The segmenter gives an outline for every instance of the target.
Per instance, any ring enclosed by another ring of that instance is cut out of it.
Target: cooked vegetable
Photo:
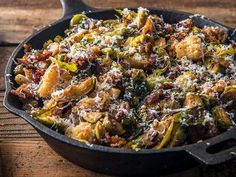
[[[60,73],[59,69],[57,65],[51,64],[46,71],[41,81],[41,83],[38,90],[39,96],[40,97],[46,98],[50,96],[53,91],[53,89],[56,87],[56,83],[57,85],[59,80],[60,74]]]
[[[229,115],[230,114],[227,114],[225,110],[223,110],[225,109],[219,106],[217,106],[212,109],[212,113],[217,125],[220,129],[226,129],[230,128],[233,124],[231,119]]]
[[[203,103],[200,97],[194,93],[189,92],[188,94],[187,92],[184,102],[184,107],[189,108],[199,107],[203,106]]]
[[[158,150],[162,148],[169,142],[171,138],[171,134],[174,126],[174,120],[172,120],[170,125],[167,130],[161,142],[156,148],[157,150],[158,148]]]
[[[188,57],[190,59],[195,61],[200,60],[202,59],[204,51],[203,46],[201,42],[201,38],[197,36],[193,35],[186,37],[185,39],[178,43],[177,43],[175,47],[176,55],[177,58],[182,58],[184,56]]]
[[[78,125],[72,128],[69,128],[66,133],[66,135],[72,138],[82,142],[93,143],[94,143],[96,138],[95,137],[94,125],[91,124],[86,122],[80,122]]]
[[[117,134],[120,135],[124,134],[125,132],[125,131],[122,126],[121,123],[120,123],[113,119],[108,119],[110,118],[106,117],[103,119],[103,125],[106,130],[107,131],[113,135]]]
[[[24,65],[20,64],[16,66],[14,70],[14,73],[15,75],[20,74],[24,74],[23,67],[23,66]]]
[[[231,85],[233,86],[227,86],[222,94],[222,96],[221,96],[223,101],[226,102],[233,101],[234,104],[236,104],[236,85]]]
[[[105,136],[105,132],[106,132],[104,127],[100,121],[98,121],[95,126],[95,133],[97,140],[100,140],[104,138]]]
[[[80,23],[82,20],[87,18],[88,17],[84,14],[78,14],[74,15],[70,21],[70,25],[71,27],[77,24],[81,24]]]
[[[87,94],[93,90],[95,86],[96,80],[95,82],[95,78],[91,77],[89,78],[88,78],[77,85],[73,85],[69,86],[63,90],[59,91],[59,94],[55,94],[52,96],[55,101],[66,99],[64,100],[70,100],[77,99],[82,96]]]
[[[25,76],[21,74],[17,74],[15,77],[15,80],[17,84],[21,85],[25,83],[29,83],[30,82]]]
[[[194,80],[196,79],[196,75],[191,71],[187,71],[185,72],[181,75],[178,76],[175,81],[176,86],[186,91],[194,91],[195,88],[194,83],[195,83]]]
[[[58,60],[54,59],[56,58],[50,57],[50,60],[55,63],[60,67],[62,67],[72,72],[77,73],[78,72],[78,68],[76,64],[74,63],[68,63]]]
[[[64,132],[67,126],[65,123],[56,117],[52,115],[52,111],[50,110],[48,110],[43,113],[38,115],[37,117],[36,115],[36,120],[37,120],[48,127],[58,131],[60,132]]]
[[[85,121],[89,122],[90,123],[95,123],[100,119],[103,117],[103,113],[99,112],[90,112],[86,113],[86,116],[84,117]]]
[[[170,138],[171,136],[169,143],[168,142],[168,147],[173,147],[178,146],[183,144],[186,139],[187,136],[186,125],[182,124],[181,122],[183,118],[183,116],[179,113],[178,113],[174,115],[174,123],[172,132]]]
[[[183,118],[182,115],[183,114],[177,113],[170,118],[171,120],[171,122],[162,140],[158,146],[156,146],[157,149],[161,149],[166,146],[168,147],[172,147],[180,145],[185,141],[186,137],[186,131],[185,127],[181,122]]]
[[[64,36],[54,35],[55,37],[45,42],[41,49],[33,49],[29,44],[25,44],[25,54],[18,60],[12,77],[15,82],[11,93],[19,97],[25,110],[41,123],[74,139],[85,143],[102,145],[117,148],[130,148],[136,150],[152,148],[158,150],[164,148],[180,146],[184,144],[194,143],[218,135],[235,125],[236,87],[235,44],[229,41],[225,42],[227,35],[223,28],[217,27],[206,27],[202,28],[195,26],[192,19],[188,18],[174,24],[165,23],[163,19],[157,15],[151,15],[147,9],[141,7],[136,10],[130,10],[126,8],[122,10],[116,10],[121,17],[113,19],[99,20],[90,18],[82,13],[73,16]]]

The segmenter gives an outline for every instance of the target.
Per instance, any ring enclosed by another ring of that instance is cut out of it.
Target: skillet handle
[[[69,16],[77,12],[87,11],[96,10],[95,8],[88,6],[85,2],[84,4],[83,0],[60,0],[61,3],[63,8],[63,15],[64,17]]]
[[[236,127],[233,127],[222,135],[223,136],[218,136],[205,141],[201,143],[194,144],[186,147],[186,149],[185,149],[189,154],[202,163],[208,165],[214,165],[223,163],[231,160],[236,159]],[[228,148],[224,149],[222,148],[225,147],[228,146]]]

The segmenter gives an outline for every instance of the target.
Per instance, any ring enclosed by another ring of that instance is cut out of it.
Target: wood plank
[[[18,43],[24,38],[32,33],[37,29],[42,27],[58,19],[62,15],[62,11],[60,3],[58,0],[53,0],[49,1],[45,0],[39,1],[35,0],[31,1],[24,0],[20,1],[9,0],[1,0],[0,3],[0,43]]]
[[[32,33],[36,29],[38,29],[45,25],[47,25],[54,21],[58,19],[62,16],[62,9],[60,4],[58,0],[53,0],[49,1],[45,0],[37,1],[38,0],[33,0],[29,2],[25,0],[21,1],[7,0],[0,0],[0,43],[18,43],[24,38]],[[168,8],[201,14],[220,22],[224,24],[236,28],[236,1],[228,0],[223,1],[219,0],[206,1],[202,0],[191,0],[193,1],[183,0],[180,4],[179,0],[158,1],[154,0],[148,0],[144,1],[138,0],[133,0],[129,1],[123,0],[118,1],[114,0],[107,0],[99,1],[87,0],[86,3],[91,5],[95,7],[104,8],[131,7],[135,7],[142,6],[147,7]]]
[[[73,164],[62,157],[56,154],[44,141],[30,141],[27,140],[23,141],[0,141],[1,154],[2,166],[3,177],[11,177],[42,177],[46,176],[51,177],[51,176],[64,177],[101,177],[101,176],[105,177],[106,175],[99,174],[85,169]],[[181,172],[174,174],[168,175],[165,177],[182,177],[186,176],[197,177],[209,177],[213,176],[232,177],[235,175],[236,161],[212,167],[207,167],[201,166],[197,167]]]
[[[102,175],[91,171],[86,170],[71,163],[59,156],[50,148],[48,146],[44,141],[30,141],[24,140],[26,141],[4,141],[0,142],[1,152],[1,158],[4,163],[2,165],[2,172],[4,177],[36,177],[56,176],[61,177],[73,177],[77,176],[84,177],[98,177]]]
[[[3,106],[2,101],[3,101],[4,91],[0,92],[0,141],[3,140],[20,140],[24,141],[25,139],[30,140],[42,140],[42,139],[39,135],[30,124],[29,124],[21,118],[17,116],[12,114],[6,110]]]
[[[4,90],[5,89],[4,76],[5,68],[8,60],[15,47],[0,47],[0,64],[1,62],[0,67],[0,91]],[[1,40],[1,36],[0,38]]]

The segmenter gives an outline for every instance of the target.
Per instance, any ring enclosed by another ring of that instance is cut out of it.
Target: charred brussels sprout
[[[67,127],[65,123],[64,123],[56,117],[50,114],[53,112],[50,110],[43,113],[40,113],[39,115],[35,117],[35,119],[48,127],[58,131],[60,132],[64,132],[66,128]]]
[[[95,123],[104,116],[102,112],[90,112],[86,113],[86,116],[84,117],[84,121],[85,120],[90,123]]]
[[[24,74],[23,66],[24,65],[20,64],[16,66],[14,70],[15,75],[20,74]]]
[[[171,123],[166,132],[162,140],[159,145],[156,146],[157,149],[160,149],[164,147],[172,147],[180,145],[185,141],[186,137],[186,126],[181,123],[182,119],[183,119],[183,115],[180,113],[175,113],[171,118]]]
[[[222,100],[225,102],[233,101],[233,104],[236,105],[236,85],[231,85],[233,86],[227,86],[221,96]]]
[[[213,108],[212,111],[213,116],[215,121],[216,121],[216,124],[219,129],[225,130],[229,128],[233,125],[232,122],[231,118],[230,117],[224,109],[225,108],[219,107],[221,106],[217,106]]]
[[[203,106],[203,102],[199,96],[194,93],[189,92],[189,93],[186,94],[186,97],[184,101],[184,107],[188,108],[201,107]]]
[[[203,95],[199,95],[203,102],[205,107],[207,108],[211,108],[217,104],[218,102],[218,101],[214,96],[202,94]]]
[[[97,140],[101,141],[101,139],[103,139],[105,135],[105,131],[106,132],[104,127],[102,123],[99,121],[98,121],[95,126],[95,133]]]
[[[122,126],[121,123],[120,123],[113,119],[111,119],[107,117],[106,116],[103,120],[103,125],[106,131],[113,135],[117,134],[120,135],[124,134],[125,132],[125,131]]]

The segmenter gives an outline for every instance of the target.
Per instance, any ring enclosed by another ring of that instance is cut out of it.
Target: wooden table
[[[10,55],[18,43],[36,30],[58,19],[62,16],[62,9],[59,0],[30,0],[32,1],[24,0],[19,1],[13,0],[1,0],[0,3],[0,161],[2,161],[0,168],[3,177],[50,177],[54,176],[61,177],[73,177],[77,176],[81,177],[104,176],[84,169],[69,162],[58,155],[50,148],[30,125],[22,119],[10,113],[3,107],[2,103],[4,92],[4,72],[5,66]],[[201,14],[227,25],[236,28],[236,0],[149,0],[132,0],[128,2],[125,0],[116,1],[116,0],[88,0],[85,2],[97,7],[107,8],[124,6],[133,7],[143,6],[146,7],[158,7],[169,8]],[[236,161],[230,163],[214,167],[198,167],[176,174],[169,175],[169,177],[192,176],[196,177],[205,176],[227,176],[231,177],[236,176]]]

